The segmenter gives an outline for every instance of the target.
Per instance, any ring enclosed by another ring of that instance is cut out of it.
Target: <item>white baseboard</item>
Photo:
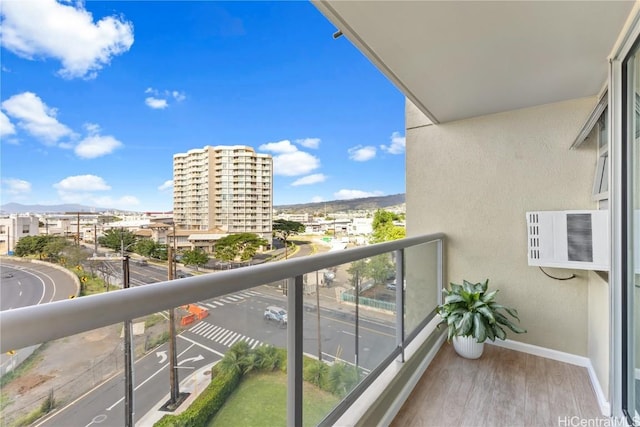
[[[602,415],[607,417],[611,415],[610,406],[598,379],[590,359],[589,358],[555,350],[511,340],[496,340],[495,342],[487,341],[488,344],[542,357],[586,368],[600,408]],[[637,371],[636,376],[640,373]]]

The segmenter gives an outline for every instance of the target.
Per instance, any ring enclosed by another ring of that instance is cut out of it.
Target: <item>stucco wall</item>
[[[535,210],[595,209],[591,196],[596,158],[592,145],[575,150],[569,148],[595,103],[596,98],[586,98],[437,125],[428,125],[419,111],[407,100],[407,154],[407,224],[408,236],[442,231],[447,234],[445,282],[478,281],[489,278],[491,287],[500,289],[499,300],[518,309],[527,334],[520,335],[510,334],[511,339],[583,356],[589,355],[588,320],[589,272],[548,269],[559,276],[576,273],[577,279],[561,282],[547,278],[536,268],[527,266],[527,250],[525,212]]]

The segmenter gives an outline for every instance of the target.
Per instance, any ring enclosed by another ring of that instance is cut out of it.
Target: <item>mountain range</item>
[[[400,205],[405,203],[405,193],[392,195],[372,197],[301,204],[297,204],[274,206],[275,211],[287,213],[315,213],[317,214],[341,212],[359,210],[371,210],[385,208]],[[7,203],[0,206],[0,213],[5,214],[30,213],[40,214],[47,213],[67,213],[74,212],[99,213],[109,211],[116,211],[113,209],[94,207],[77,204],[43,205],[25,205],[17,203]]]

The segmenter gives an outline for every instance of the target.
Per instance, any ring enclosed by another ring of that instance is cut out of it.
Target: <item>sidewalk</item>
[[[170,397],[170,393],[168,393],[146,414],[136,423],[136,426],[151,427],[165,415],[168,414],[178,415],[189,407],[200,393],[208,386],[211,380],[211,370],[216,363],[212,363],[194,372],[181,382],[179,388],[181,393],[189,393],[189,395],[175,411],[171,412],[162,411],[160,408],[168,402]]]

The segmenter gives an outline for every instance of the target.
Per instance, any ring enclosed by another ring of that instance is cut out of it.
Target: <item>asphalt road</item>
[[[3,259],[0,262],[0,310],[5,310],[50,302],[57,300],[66,299],[71,295],[75,295],[77,291],[76,285],[69,275],[57,269],[44,264],[14,261]]]
[[[269,305],[285,305],[284,297],[268,285],[256,288],[201,302],[200,305],[209,309],[210,315],[178,335],[178,374],[181,381],[200,368],[218,361],[235,342],[246,341],[252,349],[265,343],[286,348],[286,329],[263,319],[264,308]],[[39,425],[46,426],[58,426],[62,425],[87,426],[94,424],[109,426],[121,426],[124,419],[124,377],[119,374],[78,399]],[[138,420],[165,398],[169,391],[168,363],[166,359],[167,348],[166,344],[135,362],[134,370],[134,419]],[[350,314],[327,308],[321,308],[321,328],[323,359],[332,361],[338,358],[352,364],[355,359],[355,324]],[[394,345],[393,325],[373,319],[361,319],[359,327],[359,364],[365,373],[377,365]],[[309,311],[304,313],[304,352],[317,356],[317,312]]]
[[[77,287],[70,275],[60,270],[45,264],[27,262],[2,258],[0,262],[0,311],[13,309],[65,299],[77,294]],[[0,375],[4,374],[24,361],[38,345],[17,350],[14,354],[0,354]]]

